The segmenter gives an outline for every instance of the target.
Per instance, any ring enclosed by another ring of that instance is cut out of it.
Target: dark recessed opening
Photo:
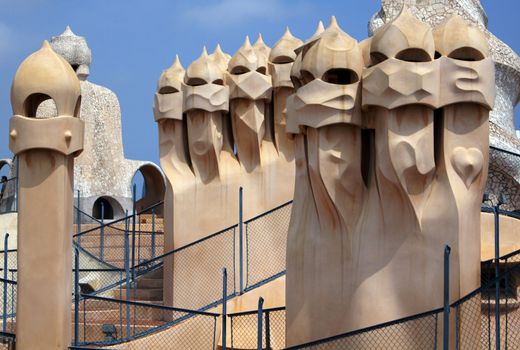
[[[158,92],[160,94],[170,94],[180,92],[175,88],[170,86],[167,86],[160,88]]]
[[[38,108],[41,103],[47,100],[52,99],[51,97],[45,94],[39,93],[33,93],[35,94],[31,94],[25,101],[24,104],[25,116],[29,117],[34,118],[36,117]]]
[[[275,58],[274,58],[272,62],[276,64],[283,64],[290,63],[294,62],[294,59],[292,57],[286,56],[279,56]]]
[[[403,61],[412,62],[427,62],[431,61],[431,57],[430,56],[425,50],[416,48],[411,48],[403,50],[396,55],[396,58]]]
[[[256,71],[261,74],[266,75],[267,73],[266,67],[258,67]]]
[[[305,85],[314,80],[315,78],[311,72],[305,70],[301,70],[302,82],[303,85]]]
[[[463,47],[458,49],[457,49],[452,52],[448,55],[449,58],[466,61],[479,61],[484,59],[485,58],[483,54],[479,51],[477,49],[470,47]]]
[[[224,85],[223,80],[221,79],[217,79],[215,80],[211,83],[218,85]]]
[[[340,68],[334,68],[336,69],[331,69],[326,72],[325,73],[322,78],[323,81],[333,84],[344,85],[352,84],[358,82],[358,77],[357,73],[350,69]]]
[[[388,58],[387,56],[379,52],[371,52],[370,55],[371,60],[371,64],[372,66],[383,62]]]
[[[71,66],[75,72],[76,72],[79,67],[79,65],[77,64],[71,64]]]
[[[100,197],[94,202],[93,211],[93,217],[97,219],[107,219],[112,220],[114,217],[113,207],[112,206],[106,198]]]
[[[438,59],[442,57],[441,53],[437,51],[435,51],[434,58],[434,59]]]
[[[198,78],[189,78],[187,82],[187,85],[192,86],[199,86],[207,84],[207,83],[204,79]]]
[[[302,86],[302,84],[300,80],[296,77],[295,76],[291,76],[290,78],[292,82],[294,87],[296,90]]]
[[[231,74],[239,75],[244,74],[250,71],[249,68],[248,68],[244,66],[237,66],[233,68],[232,67]]]

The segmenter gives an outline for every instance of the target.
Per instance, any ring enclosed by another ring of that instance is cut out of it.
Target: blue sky
[[[151,107],[157,80],[162,70],[168,67],[178,52],[185,67],[200,55],[201,49],[205,44],[211,51],[219,42],[225,51],[231,54],[240,48],[246,34],[254,38],[261,32],[267,44],[273,45],[283,33],[285,26],[289,26],[294,35],[304,39],[311,36],[319,19],[327,23],[331,15],[335,15],[343,29],[359,41],[367,36],[367,21],[380,7],[380,0],[204,0],[168,1],[64,0],[0,0],[0,158],[10,157],[8,146],[8,121],[12,113],[10,106],[9,93],[12,79],[20,62],[29,54],[39,48],[42,41],[62,32],[66,25],[70,25],[76,34],[86,37],[93,54],[90,81],[108,87],[118,95],[122,111],[124,148],[127,158],[153,161],[158,163],[158,150],[157,133]],[[520,53],[520,41],[518,28],[519,0],[483,0],[482,3],[489,16],[489,27],[495,34],[516,51]],[[520,108],[516,109],[517,129],[520,124]]]

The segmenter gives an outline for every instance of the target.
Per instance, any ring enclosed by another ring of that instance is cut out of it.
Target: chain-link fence
[[[292,201],[291,201],[249,220],[244,222],[246,237],[246,291],[264,283],[285,273],[286,265],[286,250],[287,236],[291,214],[292,206]]]
[[[144,275],[148,270],[163,266],[163,282],[168,300],[173,306],[201,310],[205,310],[222,302],[222,269],[226,268],[229,275],[227,282],[227,290],[230,297],[236,294],[236,264],[237,224],[226,229],[195,242],[137,265],[134,270],[137,276]]]
[[[16,313],[16,302],[17,282],[0,278],[0,320],[2,324],[0,330],[5,333],[15,333]]]
[[[15,334],[12,333],[0,332],[0,350],[15,350],[16,344],[16,338]]]
[[[456,348],[461,350],[470,349],[497,349],[499,345],[501,349],[520,349],[520,250],[499,259],[499,276],[495,279],[495,262],[484,262],[485,267],[491,263],[487,274],[488,278],[479,289],[457,302],[452,307],[456,316]]]
[[[202,312],[131,301],[120,300],[82,294],[77,310],[74,310],[77,323],[74,324],[74,346],[107,346],[133,340],[133,349],[206,349],[211,350],[215,349],[217,318],[221,315],[213,313]]]
[[[263,309],[259,316],[259,311],[252,311],[229,314],[231,330],[231,349],[258,349],[258,333],[262,332],[262,349],[284,349],[285,345],[285,307],[276,308]],[[259,325],[259,318],[260,316],[263,324]]]
[[[92,256],[113,267],[124,268],[125,258],[130,260],[130,265],[133,266],[145,261],[152,259],[163,253],[164,235],[164,227],[162,214],[163,210],[163,201],[134,214],[112,221],[108,221],[96,219],[75,207],[77,232],[74,236],[74,243]]]
[[[520,213],[520,186],[519,182],[520,176],[520,154],[507,150],[496,147],[490,146],[489,157],[489,171],[486,186],[486,191],[490,196],[491,199],[495,201],[499,198],[500,194],[503,194],[507,196],[507,203],[504,203],[503,208],[509,211],[516,211]]]

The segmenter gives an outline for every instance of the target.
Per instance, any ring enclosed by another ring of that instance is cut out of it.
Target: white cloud
[[[302,9],[309,7],[303,3],[298,4],[285,2],[282,0],[215,0],[209,1],[205,0],[203,4],[199,4],[192,6],[186,10],[183,17],[189,21],[193,21],[201,25],[208,26],[219,26],[234,25],[260,18],[271,19],[277,19],[293,15],[300,13]]]

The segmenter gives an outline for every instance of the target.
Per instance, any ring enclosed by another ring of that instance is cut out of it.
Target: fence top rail
[[[126,220],[134,217],[133,213],[122,218],[105,223],[104,223],[97,227],[89,229],[79,233],[74,234],[73,236],[74,238],[82,236],[90,232],[95,231],[101,228],[101,227],[105,227],[120,223],[126,221]],[[140,215],[163,204],[164,200],[154,204],[135,213],[135,216]]]
[[[499,209],[499,214],[511,217],[516,219],[520,219],[520,213],[518,212]],[[494,209],[488,206],[481,206],[481,212],[492,213],[494,212]]]
[[[4,332],[0,331],[0,337],[5,337],[14,338],[12,339],[16,338],[16,335],[13,333]]]
[[[8,249],[7,252],[9,253],[13,252],[17,252],[17,249]],[[4,250],[0,251],[0,254],[5,254],[5,252],[7,251]]]
[[[227,314],[227,316],[231,317],[244,316],[249,315],[258,314],[258,310],[253,310],[249,311],[245,311],[232,313]],[[285,305],[280,307],[268,308],[262,309],[262,310],[263,313],[267,313],[281,311],[285,311],[286,309]]]
[[[290,200],[280,205],[265,212],[255,216],[254,217],[244,221],[244,224],[248,224],[251,222],[256,220],[273,212],[289,205],[293,203],[293,200]]]
[[[506,150],[495,146],[491,146],[490,144],[489,148],[494,150],[505,153],[515,156],[520,157],[520,154],[516,153],[512,151]]]
[[[76,271],[81,272],[125,272],[125,269],[117,268],[102,268],[98,269],[94,268],[87,268],[83,269],[81,268]],[[72,271],[74,272],[77,270],[73,268]]]
[[[204,316],[219,317],[220,314],[202,311],[197,310],[193,310],[182,308],[172,307],[154,304],[145,303],[141,302],[133,301],[129,301],[98,296],[87,294],[82,293],[81,296],[84,300],[89,299],[97,300],[116,303],[120,304],[131,305],[146,307],[164,310],[169,311],[181,312],[183,313],[200,315]]]
[[[17,281],[10,280],[6,279],[0,278],[0,283],[5,283],[10,284],[17,285]]]
[[[420,318],[424,318],[430,316],[435,316],[443,312],[443,308],[439,308],[433,310],[414,315],[399,319],[360,329],[337,335],[326,338],[321,339],[304,344],[302,344],[291,347],[286,348],[285,350],[291,350],[304,348],[321,344],[348,337],[362,333],[363,333],[403,323],[408,321],[412,321]]]
[[[71,346],[70,345],[69,350],[118,350],[116,349],[110,349],[94,348],[87,347],[75,346]]]
[[[86,216],[100,224],[101,224],[101,220],[93,217],[93,216],[80,209],[75,205],[73,207],[75,211],[76,211]]]
[[[455,308],[459,306],[461,304],[470,299],[479,293],[495,286],[497,281],[501,280],[506,276],[516,272],[516,270],[520,270],[520,263],[512,268],[509,269],[505,272],[499,275],[499,276],[488,281],[483,285],[482,285],[478,288],[460,299],[451,304],[450,307]]]
[[[175,253],[177,253],[190,247],[215,237],[228,231],[236,228],[239,226],[236,224],[205,237],[178,248],[176,248],[168,252],[162,254],[152,259],[147,260],[138,264],[133,267],[135,269],[142,267],[147,266],[156,261],[161,260],[166,257]]]

